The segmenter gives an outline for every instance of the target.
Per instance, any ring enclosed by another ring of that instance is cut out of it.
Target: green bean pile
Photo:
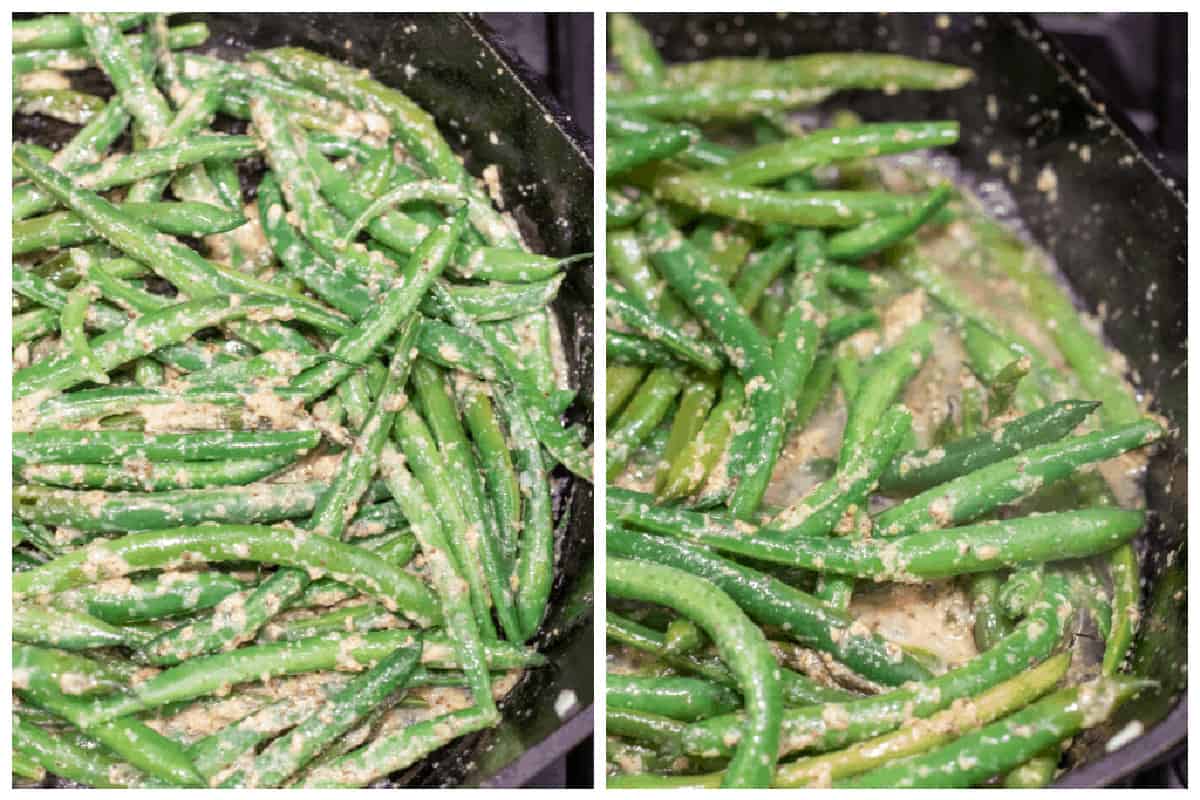
[[[1131,542],[1145,522],[1135,478],[1164,429],[1138,404],[1120,365],[1057,282],[1046,256],[983,214],[980,205],[914,151],[953,146],[961,135],[956,121],[864,122],[834,106],[839,89],[952,91],[972,79],[966,68],[879,54],[815,54],[774,61],[746,57],[665,65],[646,30],[629,14],[611,14],[607,132],[607,757],[609,787],[1040,786],[1053,781],[1071,737],[1100,723],[1146,684],[1120,672],[1139,616],[1139,568]],[[1080,629],[1105,643],[1102,661],[1075,644]]]
[[[543,625],[555,570],[550,473],[558,464],[589,480],[591,458],[581,430],[563,425],[562,414],[573,401],[552,303],[567,261],[533,253],[443,139],[430,113],[360,70],[295,46],[252,52],[240,63],[189,51],[208,37],[204,23],[171,26],[162,14],[50,15],[13,23],[15,108],[81,126],[60,150],[19,143],[13,152],[13,774],[18,781],[64,780],[94,787],[358,787],[391,775],[451,741],[498,724],[497,700],[543,658],[531,644]],[[112,84],[110,100],[70,89],[78,72],[96,69]]]

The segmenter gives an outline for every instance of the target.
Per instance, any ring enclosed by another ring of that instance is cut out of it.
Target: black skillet
[[[176,15],[172,19],[204,19],[213,35],[202,50],[230,59],[245,51],[289,44],[303,46],[365,68],[384,83],[401,89],[435,116],[444,135],[476,176],[489,164],[498,165],[505,206],[516,217],[528,242],[538,252],[562,257],[593,250],[593,172],[589,144],[553,100],[478,18],[456,14],[269,14]],[[506,721],[497,729],[456,741],[390,781],[394,785],[480,784],[517,787],[590,735],[593,686],[591,577],[593,516],[591,484],[570,478],[560,467],[556,472],[555,511],[558,522],[555,581],[549,616],[535,643],[550,659],[550,667],[528,673],[502,704]],[[567,416],[590,431],[593,411],[593,279],[590,262],[573,266],[555,304],[573,385],[580,395]],[[74,130],[40,117],[14,117],[14,140],[61,144]],[[105,86],[100,75],[84,73],[77,82],[98,91]],[[258,176],[249,174],[246,186],[256,185]]]
[[[639,15],[668,62],[731,56],[781,57],[817,51],[883,51],[971,66],[978,79],[956,92],[852,93],[837,98],[869,120],[956,118],[962,123],[963,141],[950,151],[967,173],[982,181],[1004,181],[1017,204],[1017,215],[1033,239],[1053,254],[1083,306],[1094,312],[1101,303],[1107,308],[1103,332],[1128,359],[1139,387],[1153,396],[1153,409],[1167,417],[1176,433],[1150,465],[1146,489],[1152,521],[1138,543],[1143,565],[1143,621],[1132,659],[1133,671],[1161,684],[1125,707],[1109,725],[1080,739],[1067,755],[1071,767],[1056,784],[1074,787],[1112,785],[1185,749],[1187,717],[1186,523],[1187,517],[1186,203],[1181,184],[1132,124],[1097,100],[1099,94],[1072,59],[1028,17],[1016,15],[823,14],[663,15]],[[1109,754],[1103,745],[1133,719],[1143,722],[1145,732]],[[1039,174],[1048,165],[1057,177],[1057,202],[1038,186]],[[1000,171],[988,164],[991,151],[1000,152],[1006,164]],[[1016,161],[1020,169],[1010,178],[1007,168]]]

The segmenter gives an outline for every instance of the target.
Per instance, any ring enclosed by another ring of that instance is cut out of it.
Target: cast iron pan
[[[1103,729],[1079,738],[1067,757],[1072,768],[1058,780],[1058,786],[1109,786],[1186,748],[1187,622],[1186,618],[1187,430],[1186,391],[1186,203],[1181,182],[1169,175],[1165,159],[1150,149],[1132,124],[1106,108],[1080,68],[1027,17],[1010,15],[772,15],[640,15],[667,61],[686,61],[725,56],[781,57],[816,51],[884,51],[971,66],[978,80],[956,92],[850,93],[836,98],[870,120],[953,118],[961,122],[964,140],[950,152],[976,180],[1005,181],[1026,231],[1055,257],[1082,305],[1092,311],[1106,307],[1104,333],[1128,359],[1137,385],[1153,397],[1153,409],[1167,417],[1174,432],[1150,466],[1146,489],[1151,521],[1138,543],[1143,567],[1143,620],[1132,658],[1132,671],[1160,682],[1157,690],[1143,693]],[[1146,732],[1110,754],[1104,742],[1133,719],[1142,721]],[[1051,167],[1057,178],[1057,201],[1037,185],[1044,167]],[[1004,166],[997,170],[988,161],[993,150],[1002,155]]]
[[[498,165],[505,206],[517,218],[527,242],[538,252],[561,257],[593,250],[593,173],[589,144],[552,99],[478,19],[458,14],[287,14],[181,15],[205,20],[213,35],[201,50],[236,59],[242,51],[290,44],[303,46],[367,69],[378,79],[403,91],[434,115],[443,133],[476,176],[489,164]],[[394,785],[428,786],[471,783],[516,787],[590,735],[593,691],[592,603],[593,493],[590,483],[573,479],[560,466],[554,474],[557,529],[555,581],[549,615],[535,643],[550,659],[550,667],[529,672],[502,704],[505,722],[497,729],[459,740],[389,781]],[[555,304],[573,385],[579,394],[567,417],[591,432],[593,409],[592,264],[580,263],[572,267]],[[65,142],[75,130],[42,117],[14,117],[14,141]],[[561,692],[572,692],[576,702],[560,719],[554,705]],[[78,75],[78,83],[96,91],[106,84],[95,71]],[[243,184],[255,186],[259,175],[251,174]]]

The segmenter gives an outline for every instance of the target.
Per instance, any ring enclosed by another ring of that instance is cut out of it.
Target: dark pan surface
[[[444,135],[476,176],[488,165],[497,165],[506,209],[514,214],[529,245],[538,252],[562,257],[593,250],[593,173],[588,144],[559,107],[477,17],[455,14],[287,14],[177,14],[172,20],[203,19],[213,34],[202,50],[230,60],[249,50],[296,44],[365,68],[384,83],[400,89],[434,115]],[[593,490],[589,483],[571,478],[561,467],[554,473],[557,528],[555,581],[549,617],[536,644],[552,661],[549,667],[527,673],[503,704],[505,722],[497,729],[457,741],[395,778],[395,785],[430,786],[456,784],[518,785],[590,734],[593,675],[592,612]],[[591,432],[593,408],[592,264],[586,261],[572,266],[555,304],[572,383],[579,396],[567,416]],[[40,117],[14,117],[14,140],[64,143],[75,129]],[[562,692],[572,692],[576,704],[560,718],[554,704]],[[78,84],[108,89],[97,72],[80,73]]]
[[[1105,336],[1127,357],[1137,385],[1153,397],[1153,409],[1166,416],[1175,432],[1149,468],[1146,496],[1152,522],[1138,543],[1143,565],[1143,620],[1132,658],[1134,672],[1158,680],[1160,688],[1143,694],[1103,730],[1080,738],[1068,756],[1075,766],[1057,781],[1062,786],[1099,786],[1112,784],[1179,751],[1186,743],[1187,622],[1186,615],[1187,436],[1186,379],[1186,202],[1182,183],[1168,174],[1164,158],[1149,151],[1133,125],[1107,112],[1097,92],[1074,62],[1027,17],[1016,15],[829,14],[825,15],[646,15],[640,15],[667,61],[685,61],[724,56],[780,57],[808,52],[863,50],[937,59],[972,67],[978,80],[956,92],[853,93],[837,97],[869,120],[954,118],[962,122],[963,141],[950,151],[967,173],[985,181],[1001,181],[1015,201],[1021,226],[1056,259],[1082,306],[1094,312],[1103,304]],[[1110,754],[1103,744],[1135,718],[1143,722],[1147,732]],[[1048,191],[1047,166],[1055,177],[1056,198]],[[991,166],[998,152],[1004,166]]]

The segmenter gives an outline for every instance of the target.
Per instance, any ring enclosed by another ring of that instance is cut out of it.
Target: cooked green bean
[[[752,788],[768,786],[774,769],[782,705],[775,661],[761,632],[728,597],[710,583],[675,569],[624,559],[608,559],[607,589],[611,595],[661,603],[674,607],[699,623],[721,651],[722,657],[736,676],[743,695],[748,717],[746,733],[728,769],[723,786]]]

